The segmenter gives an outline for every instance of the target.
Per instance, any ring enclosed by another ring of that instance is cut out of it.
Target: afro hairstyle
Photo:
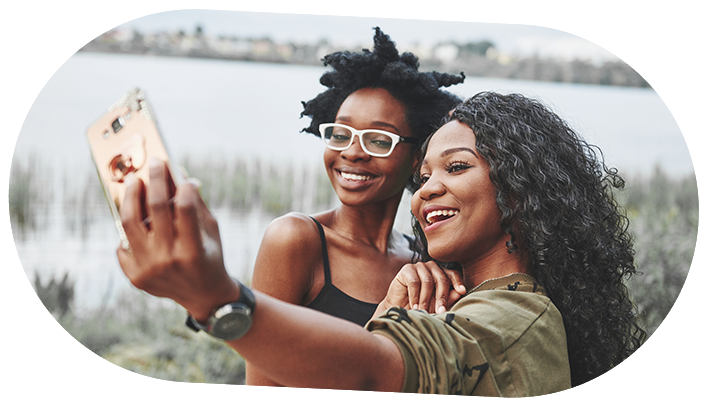
[[[304,107],[301,117],[307,116],[312,119],[310,125],[302,130],[320,137],[318,126],[322,123],[334,122],[340,106],[349,95],[362,88],[383,88],[405,106],[407,122],[412,131],[412,135],[422,141],[440,126],[442,120],[462,99],[441,89],[464,81],[464,73],[456,75],[434,72],[418,72],[419,62],[415,55],[409,52],[399,53],[394,42],[378,27],[374,27],[374,50],[363,49],[360,53],[345,51],[337,52],[327,55],[323,59],[324,65],[333,68],[324,73],[319,82],[328,89],[307,102],[302,102]]]

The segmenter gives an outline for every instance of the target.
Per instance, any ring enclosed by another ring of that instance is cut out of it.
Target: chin
[[[456,262],[459,256],[455,256],[449,249],[444,246],[440,247],[433,246],[429,244],[428,249],[428,254],[434,259],[438,261],[447,263],[450,262]]]

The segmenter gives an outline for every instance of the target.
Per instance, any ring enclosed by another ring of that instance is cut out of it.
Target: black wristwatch
[[[246,334],[250,328],[252,323],[252,314],[255,307],[255,298],[251,290],[243,284],[238,282],[240,289],[240,295],[237,302],[226,304],[215,309],[211,314],[206,323],[202,323],[196,320],[189,314],[186,321],[187,326],[196,332],[203,331],[210,335],[225,341],[229,341],[237,339]]]

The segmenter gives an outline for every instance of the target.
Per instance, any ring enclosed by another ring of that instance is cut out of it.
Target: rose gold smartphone
[[[133,173],[142,179],[145,185],[149,185],[149,161],[152,156],[167,162],[174,185],[178,185],[184,181],[182,173],[174,168],[159,132],[154,114],[150,107],[142,90],[136,88],[124,95],[108,109],[106,113],[88,127],[86,132],[92,155],[105,196],[109,204],[112,216],[119,233],[122,246],[126,249],[130,248],[120,220],[120,210],[123,202],[125,189],[124,180],[129,173]]]

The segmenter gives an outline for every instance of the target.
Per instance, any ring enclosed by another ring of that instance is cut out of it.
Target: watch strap
[[[240,295],[235,303],[227,303],[216,308],[212,311],[208,320],[203,323],[198,321],[189,314],[187,314],[185,325],[196,332],[203,331],[209,334],[212,334],[210,321],[214,318],[215,313],[220,309],[230,304],[243,304],[250,308],[252,313],[255,308],[255,297],[251,289],[239,281],[234,279],[239,286]]]

